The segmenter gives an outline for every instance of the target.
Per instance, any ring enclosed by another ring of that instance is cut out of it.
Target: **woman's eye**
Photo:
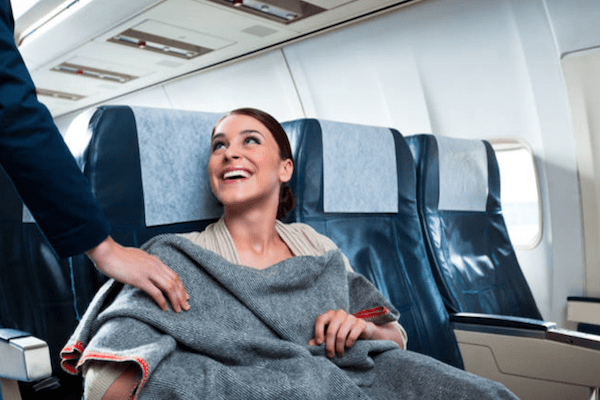
[[[218,142],[214,142],[212,146],[212,152],[214,152],[222,148],[225,148],[225,143],[220,141],[216,141]]]
[[[260,139],[256,138],[257,137],[249,136],[251,137],[247,137],[244,142],[247,144],[251,144],[249,143],[256,144],[261,144],[261,143]]]

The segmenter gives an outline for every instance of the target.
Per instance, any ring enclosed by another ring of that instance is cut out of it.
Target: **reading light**
[[[325,9],[309,2],[304,0],[208,0],[216,3],[225,5],[236,8],[244,12],[284,24],[288,24],[320,13],[326,11]]]
[[[67,73],[80,76],[105,80],[121,83],[125,83],[138,77],[96,68],[72,64],[70,63],[64,62],[50,69],[53,71]]]
[[[154,52],[186,59],[191,59],[212,51],[212,49],[199,46],[194,44],[167,38],[133,29],[129,29],[106,40],[109,42],[128,46],[148,51]]]
[[[245,6],[272,16],[290,21],[299,17],[302,16],[302,8],[300,2],[285,0],[246,0],[244,4]]]
[[[42,96],[46,96],[55,98],[59,99],[75,101],[79,100],[85,97],[85,96],[77,94],[70,93],[40,88],[39,87],[36,91],[37,95]]]

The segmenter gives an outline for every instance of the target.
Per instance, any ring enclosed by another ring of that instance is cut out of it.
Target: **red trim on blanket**
[[[82,357],[85,346],[83,343],[79,341],[73,344],[70,344],[64,347],[61,352],[61,367],[70,374],[77,375],[79,370],[87,361],[94,360],[120,362],[126,362],[128,361],[135,362],[143,369],[143,375],[141,379],[136,382],[131,394],[131,399],[136,399],[140,391],[147,381],[149,374],[149,367],[147,363],[143,358],[137,357],[127,357],[109,353],[89,352]]]
[[[389,310],[385,307],[381,306],[373,308],[359,311],[359,312],[352,314],[357,318],[364,319],[368,319],[380,316],[389,313]]]
[[[66,345],[60,352],[61,360],[61,366],[64,370],[73,375],[77,375],[78,373],[76,366],[72,362],[80,357],[84,350],[85,345],[82,342],[78,341],[74,343]]]

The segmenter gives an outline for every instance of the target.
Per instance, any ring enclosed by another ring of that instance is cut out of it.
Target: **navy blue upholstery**
[[[307,223],[321,233],[331,238],[348,258],[354,269],[363,274],[383,292],[401,313],[400,323],[406,328],[409,337],[408,349],[428,355],[447,363],[462,368],[462,361],[448,317],[429,267],[416,208],[416,175],[411,154],[400,133],[390,129],[394,139],[397,163],[397,177],[399,192],[398,213],[325,213],[323,206],[323,149],[321,123],[313,119],[302,119],[282,124],[296,149],[294,174],[290,183],[297,199],[297,205],[289,220]],[[357,125],[345,124],[355,130]]]
[[[79,398],[81,390],[80,379],[62,372],[59,363],[59,352],[75,329],[79,316],[83,314],[95,293],[106,279],[83,254],[62,260],[58,258],[35,224],[22,222],[22,203],[4,171],[0,169],[0,284],[0,327],[24,330],[46,341],[50,348],[53,371],[62,383],[62,389],[51,393],[56,398]],[[129,106],[106,106],[96,109],[91,117],[87,128],[91,134],[91,139],[85,151],[77,159],[79,165],[84,166],[84,174],[90,182],[92,190],[111,225],[113,238],[122,245],[138,247],[153,236],[162,233],[201,230],[214,219],[197,220],[146,227],[138,133],[134,112]],[[205,171],[207,160],[200,160],[196,168],[200,171]],[[22,385],[23,398],[29,398],[27,388]],[[185,124],[185,113],[174,111],[182,119]],[[210,129],[206,130],[205,135],[210,135]],[[198,202],[198,207],[204,206]]]
[[[77,322],[74,306],[74,298],[71,288],[71,276],[70,259],[59,259],[36,224],[23,222],[23,203],[4,171],[0,167],[0,328],[7,328],[25,331],[47,342],[51,352],[52,368],[56,375],[54,380],[47,380],[46,383],[53,382],[55,388],[58,378],[63,386],[51,393],[58,398],[75,398],[69,396],[78,394],[78,380],[61,371],[59,365],[59,350],[71,334]],[[23,399],[49,395],[47,391],[35,392],[38,387],[31,384],[20,383]]]
[[[93,134],[88,150],[84,172],[91,184],[92,190],[111,225],[113,238],[123,245],[139,247],[149,239],[161,233],[186,232],[202,230],[215,219],[191,221],[153,226],[146,226],[144,198],[136,122],[133,110],[128,106],[104,106],[98,108],[90,120],[90,128]],[[199,161],[198,172],[204,172],[207,160]],[[209,130],[205,135],[211,135]]]
[[[440,169],[449,167],[440,165],[441,146],[457,144],[456,140],[445,138],[442,144],[434,135],[417,135],[406,138],[416,161],[418,181],[418,205],[431,264],[435,278],[447,308],[451,312],[467,312],[513,316],[535,319],[542,318],[519,265],[504,222],[500,201],[500,182],[499,171],[494,152],[490,144],[484,141],[480,147],[482,154],[468,153],[486,160],[487,171],[482,171],[483,176],[487,175],[487,182],[479,186],[487,189],[487,193],[482,193],[485,202],[483,210],[464,210],[440,209],[440,173]],[[461,189],[467,192],[475,189],[478,185],[472,182]],[[470,160],[461,157],[462,166],[471,165]]]

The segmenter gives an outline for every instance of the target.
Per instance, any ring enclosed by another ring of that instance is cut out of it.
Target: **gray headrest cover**
[[[137,125],[145,209],[146,225],[150,226],[217,218],[223,213],[211,191],[207,171],[208,160],[210,156],[211,130],[222,114],[175,110],[132,107]]]
[[[395,145],[393,136],[389,128],[385,128],[327,121],[319,121],[322,129],[323,154],[324,196],[324,211],[332,213],[398,213],[398,190]]]
[[[457,139],[453,138],[437,137],[439,160],[439,196],[438,209],[450,211],[478,211],[485,212],[488,194],[488,173],[486,149],[484,143],[479,140]]]

